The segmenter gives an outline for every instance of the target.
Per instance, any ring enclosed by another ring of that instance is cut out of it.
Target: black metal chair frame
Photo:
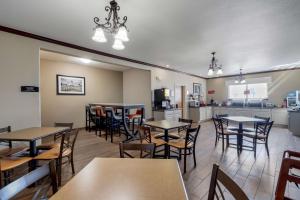
[[[140,158],[144,158],[148,157],[150,158],[154,158],[155,143],[154,145],[154,143],[143,144],[139,143],[126,143],[120,142],[119,144],[120,154],[120,158],[125,158],[125,156],[128,156],[130,158],[135,158],[135,157],[127,152],[125,151],[140,151]],[[147,154],[143,155],[144,151]]]

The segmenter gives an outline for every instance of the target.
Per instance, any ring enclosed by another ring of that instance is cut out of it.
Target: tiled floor
[[[257,157],[255,160],[253,152],[245,151],[238,158],[236,149],[228,148],[222,155],[221,142],[216,147],[214,146],[215,136],[214,128],[212,122],[206,122],[202,124],[197,143],[197,167],[193,168],[192,158],[188,159],[188,172],[183,176],[188,195],[191,200],[207,199],[207,194],[210,181],[210,176],[213,163],[218,163],[224,171],[228,173],[243,189],[250,199],[260,199],[264,200],[273,199],[282,156],[282,152],[287,149],[300,151],[300,137],[296,137],[289,133],[287,129],[275,127],[271,130],[269,141],[270,157],[268,158],[265,150],[264,145],[258,145]],[[94,132],[87,132],[83,130],[80,133],[75,149],[75,167],[77,173],[81,169],[95,157],[119,157],[119,150],[118,145],[119,139],[117,136],[113,145],[112,143],[105,141],[104,137],[100,138],[94,135]],[[295,185],[291,184],[287,187],[287,194],[295,199],[300,199],[300,190]],[[63,173],[63,184],[71,178],[70,169],[67,165]],[[180,161],[181,169],[183,166]]]

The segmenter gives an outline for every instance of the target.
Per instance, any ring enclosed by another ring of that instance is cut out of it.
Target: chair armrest
[[[293,157],[300,158],[300,152],[293,151],[289,150],[285,150],[287,151],[284,151],[283,156],[283,158],[290,157],[288,158]]]

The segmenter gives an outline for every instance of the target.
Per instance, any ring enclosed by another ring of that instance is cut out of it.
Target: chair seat
[[[60,146],[60,144],[56,143],[44,143],[46,144],[42,144],[37,146],[37,150],[49,150],[55,148],[59,148]]]
[[[155,144],[156,148],[157,147],[167,144],[164,140],[160,139],[157,139],[153,137],[151,138],[151,142]],[[145,140],[143,140],[142,143],[144,144],[148,144],[149,142]]]
[[[243,131],[248,132],[254,132],[257,131],[253,128],[243,128]]]
[[[227,126],[227,129],[230,130],[235,130],[233,131],[239,130],[239,128],[234,126]]]
[[[33,159],[30,157],[4,157],[6,158],[1,158],[0,162],[1,164],[1,171],[6,171],[12,169],[29,162],[29,161]]]
[[[172,147],[174,147],[180,149],[184,149],[185,147],[185,139],[179,139],[177,140],[173,140],[168,142],[168,145]],[[193,147],[193,143],[189,143],[187,146],[187,148],[191,148]]]
[[[179,139],[180,138],[180,134],[179,136],[178,132],[169,132],[168,135],[169,137],[175,139]],[[155,134],[154,138],[160,138],[164,137],[165,134],[161,132],[157,132],[159,133]]]
[[[60,149],[61,148],[58,147],[51,149],[44,152],[40,154],[33,158],[36,160],[46,160],[57,159],[59,157]],[[66,149],[63,153],[62,157],[65,157],[70,155],[71,153],[71,149]]]
[[[3,149],[0,150],[0,156],[3,157],[11,156],[11,155],[15,154],[25,151],[29,150],[28,149],[28,147],[26,146],[18,146],[20,147],[15,147],[11,148],[7,147]]]
[[[224,135],[236,135],[239,133],[237,131],[233,131],[233,130],[226,129],[225,131],[224,129]]]
[[[265,139],[268,137],[266,135],[258,134],[257,137],[255,132],[246,132],[248,133],[244,133],[243,136],[253,138],[261,139]]]

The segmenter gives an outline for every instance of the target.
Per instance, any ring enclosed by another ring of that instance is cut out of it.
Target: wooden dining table
[[[242,153],[243,147],[243,135],[244,129],[243,127],[245,123],[252,122],[252,123],[265,122],[265,120],[257,118],[252,117],[238,116],[229,116],[225,117],[220,117],[229,121],[235,122],[239,124],[237,138],[237,146],[239,154],[241,151]]]
[[[90,163],[68,182],[55,194],[49,200],[59,200],[63,199],[70,200],[80,200],[84,199],[89,200],[147,200],[153,199],[158,200],[186,200],[188,198],[177,161],[176,160],[154,159],[140,159],[108,158],[94,158]]]
[[[38,140],[48,136],[54,135],[54,134],[62,132],[69,129],[68,127],[34,127],[30,128],[22,129],[21,130],[5,133],[1,133],[0,136],[0,140],[14,141],[18,141],[29,142],[30,152],[30,156],[33,157],[37,155],[36,142]]]
[[[155,128],[161,129],[164,130],[164,140],[167,142],[169,142],[169,136],[168,134],[170,130],[176,129],[189,126],[190,124],[188,123],[176,121],[166,120],[161,120],[159,121],[151,121],[145,122],[145,125]],[[169,147],[166,143],[165,148],[165,158],[169,157]]]

